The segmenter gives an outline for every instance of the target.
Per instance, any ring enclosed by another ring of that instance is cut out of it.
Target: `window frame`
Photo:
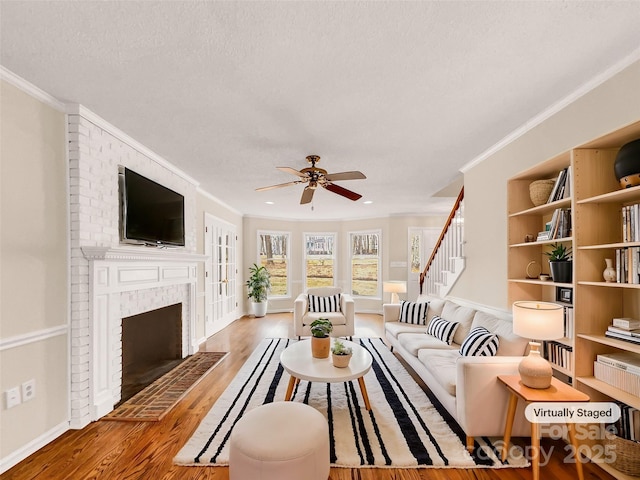
[[[309,288],[307,280],[308,280],[307,271],[307,236],[329,236],[333,237],[333,249],[331,258],[333,262],[333,270],[332,285],[327,287],[333,287],[337,286],[337,279],[338,265],[337,260],[338,238],[337,232],[303,232],[302,237],[302,269],[303,287],[305,292]]]
[[[256,248],[257,265],[262,265],[261,258],[261,236],[266,235],[274,236],[278,235],[282,236],[286,236],[287,263],[286,266],[286,294],[282,295],[276,295],[269,291],[268,298],[271,299],[288,299],[292,297],[291,283],[291,264],[292,260],[291,245],[291,239],[292,235],[290,231],[267,230],[258,230],[256,238],[257,243]]]
[[[370,229],[368,230],[349,231],[347,236],[348,248],[349,293],[355,298],[374,300],[382,300],[382,280],[383,276],[382,267],[382,229]],[[353,260],[354,256],[353,251],[353,235],[378,235],[377,256],[377,266],[376,293],[373,295],[357,295],[353,293]]]

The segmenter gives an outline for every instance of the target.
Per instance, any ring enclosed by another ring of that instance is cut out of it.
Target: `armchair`
[[[354,333],[355,326],[354,315],[354,301],[351,295],[343,293],[340,287],[320,287],[316,288],[309,288],[306,293],[299,294],[294,303],[293,326],[293,334],[298,337],[311,335],[310,324],[315,320],[319,318],[328,318],[331,322],[333,326],[332,336],[341,337],[347,336],[352,337]],[[328,297],[340,294],[339,311],[331,312],[312,312],[309,308],[309,295],[321,297]]]

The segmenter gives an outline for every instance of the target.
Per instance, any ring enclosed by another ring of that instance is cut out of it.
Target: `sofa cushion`
[[[434,336],[449,345],[451,345],[456,330],[460,325],[457,323],[450,322],[436,315],[431,321],[428,326],[427,330],[427,334]]]
[[[340,294],[337,294],[329,296],[318,296],[309,294],[308,297],[308,308],[309,312],[340,312]]]
[[[440,350],[444,349],[447,350],[452,349],[457,351],[460,346],[451,346],[433,336],[422,333],[400,333],[397,338],[400,345],[412,355],[417,357],[420,350],[425,349]]]
[[[385,322],[385,328],[386,332],[396,338],[397,338],[400,333],[418,333],[424,335],[426,332],[426,326],[420,325],[414,325],[405,323],[397,322]]]
[[[408,323],[416,325],[426,325],[425,320],[429,305],[429,303],[422,303],[402,301],[401,304],[399,322]]]
[[[441,317],[448,321],[460,324],[454,335],[454,343],[461,344],[470,332],[472,322],[476,311],[470,308],[461,306],[453,302],[447,300],[443,307]]]
[[[346,317],[340,312],[309,312],[304,315],[302,321],[303,325],[309,325],[315,320],[321,318],[325,318],[329,319],[332,325],[346,325]]]
[[[475,315],[472,324],[472,328],[481,326],[498,335],[499,343],[498,349],[496,355],[503,356],[524,356],[527,348],[529,340],[522,337],[518,336],[513,333],[513,324],[510,320],[499,318],[486,312],[478,311]]]
[[[459,353],[463,356],[492,356],[496,355],[499,343],[497,335],[488,331],[485,327],[473,327],[472,328],[469,334],[462,344]]]
[[[426,325],[428,325],[434,316],[442,316],[442,311],[446,301],[442,299],[431,299],[427,301],[429,302],[429,306],[426,317]]]
[[[461,356],[457,350],[425,350],[419,350],[418,357],[420,361],[439,384],[452,396],[456,396],[456,380],[457,370],[456,362]]]

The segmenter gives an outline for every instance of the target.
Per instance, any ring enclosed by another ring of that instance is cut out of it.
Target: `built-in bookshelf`
[[[616,317],[640,318],[640,266],[640,238],[633,236],[640,225],[640,185],[622,190],[615,176],[613,166],[617,152],[624,143],[640,138],[640,121],[548,160],[542,160],[538,165],[509,179],[507,187],[508,203],[508,297],[510,303],[520,300],[558,301],[558,288],[571,291],[573,326],[565,338],[547,344],[548,355],[559,378],[565,377],[575,387],[589,395],[593,401],[616,401],[632,409],[640,409],[640,397],[597,378],[593,372],[598,356],[620,352],[631,352],[640,355],[640,344],[606,335],[608,328]],[[546,253],[558,241],[573,251],[573,273],[571,283],[560,284],[538,278],[528,278],[527,267],[533,262],[539,263],[541,275],[550,275]],[[529,196],[529,184],[535,180],[556,179],[556,186],[564,171],[567,183],[562,197],[550,195],[550,202],[535,207]],[[547,230],[557,210],[570,212],[570,228],[553,237],[548,240],[526,241]],[[605,282],[603,275],[606,265],[605,259],[610,259],[618,270],[623,269],[615,282]],[[633,478],[615,470],[609,463],[601,466],[619,478]],[[559,358],[561,363],[552,361]]]

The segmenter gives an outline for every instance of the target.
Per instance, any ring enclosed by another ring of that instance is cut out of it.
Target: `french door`
[[[238,306],[237,295],[237,239],[235,226],[205,213],[205,254],[209,257],[205,264],[205,336],[209,337],[229,324],[237,317]]]

